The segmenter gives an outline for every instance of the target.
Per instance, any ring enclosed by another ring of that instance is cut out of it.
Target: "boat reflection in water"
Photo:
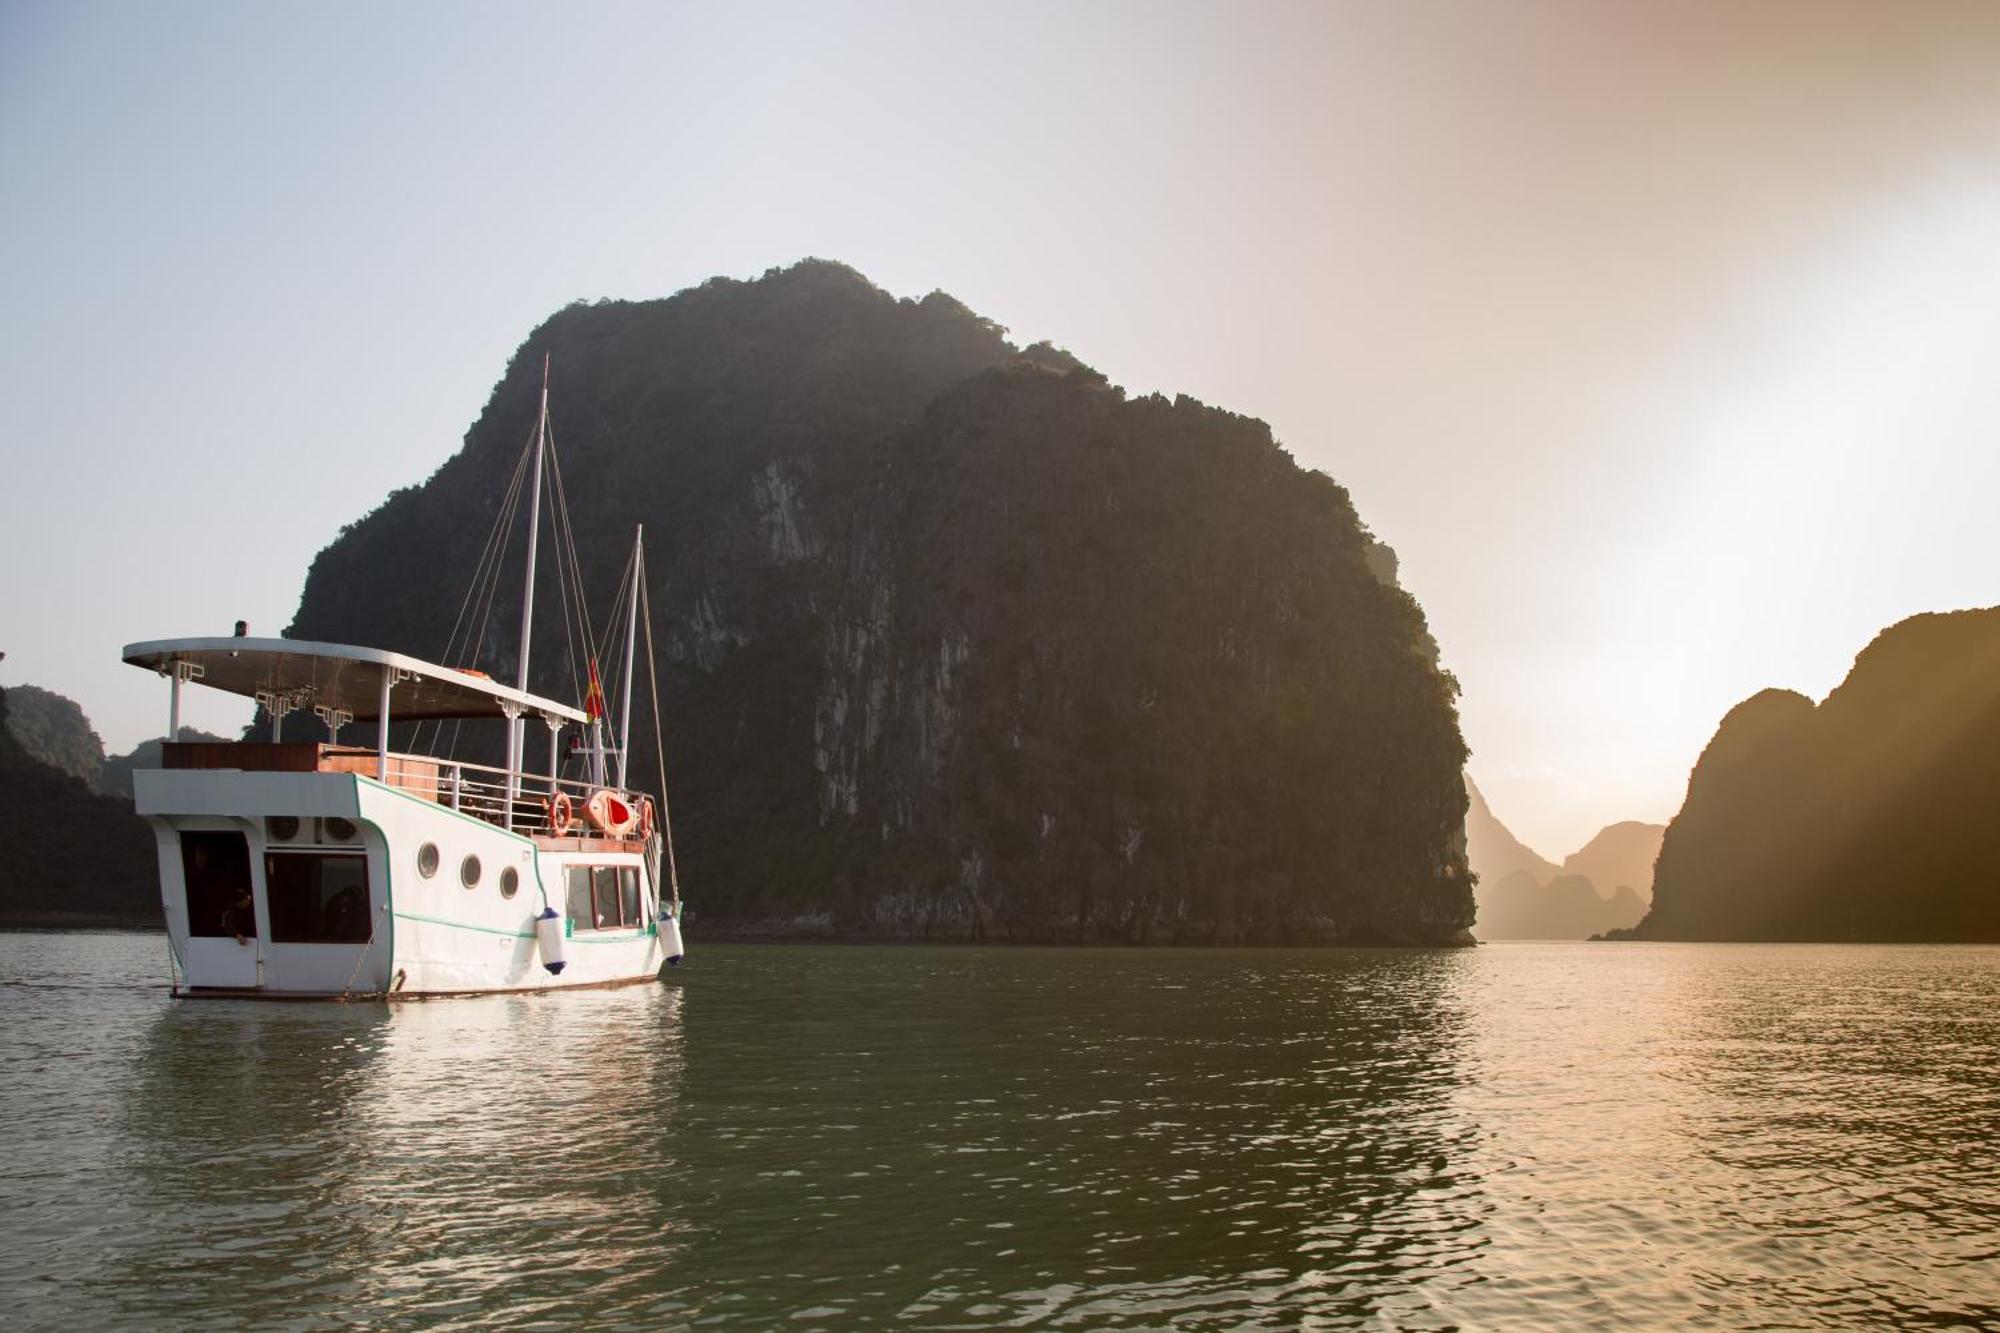
[[[661,1179],[682,1085],[682,990],[667,986],[397,1005],[275,1005],[229,1001],[165,1008],[147,1035],[123,1114],[134,1187],[115,1262],[100,1275],[117,1309],[132,1320],[268,1326],[310,1311],[388,1312],[429,1323],[506,1310],[510,1319],[572,1317],[584,1310],[640,1311],[659,1296],[630,1290],[643,1267],[629,1262],[637,1249],[665,1264],[682,1248],[685,1228]]]

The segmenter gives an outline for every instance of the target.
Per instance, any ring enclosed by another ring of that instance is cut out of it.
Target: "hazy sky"
[[[1611,820],[1671,816],[1692,762],[1729,706],[1767,684],[1824,695],[1876,630],[1911,613],[2000,600],[2000,3],[1554,3],[811,5],[0,4],[0,451],[0,684],[39,683],[78,698],[114,751],[164,727],[165,684],[117,661],[125,641],[287,624],[313,554],[394,487],[420,481],[454,450],[525,332],[571,299],[651,297],[815,255],[845,260],[898,296],[945,289],[1015,333],[1064,345],[1131,390],[1181,392],[1267,420],[1295,457],[1349,485],[1365,520],[1393,545],[1459,679],[1472,769],[1503,821],[1557,858]],[[220,729],[245,713],[211,696],[190,719]]]

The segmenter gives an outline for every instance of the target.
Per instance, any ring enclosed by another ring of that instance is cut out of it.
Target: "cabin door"
[[[184,979],[188,987],[250,989],[261,985],[258,955],[260,942],[253,938],[241,946],[231,937],[219,939],[191,937],[188,942],[184,966]]]
[[[189,987],[249,989],[262,985],[261,970],[263,908],[255,902],[247,839],[241,831],[183,830],[180,835],[188,931],[182,954],[183,980]]]

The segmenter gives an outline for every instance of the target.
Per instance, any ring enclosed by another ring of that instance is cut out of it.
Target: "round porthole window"
[[[328,841],[337,842],[349,842],[354,840],[358,831],[356,825],[351,821],[338,817],[330,817],[323,821],[323,830]]]
[[[300,819],[295,816],[276,816],[267,819],[267,828],[269,836],[273,841],[289,842],[297,837],[300,826]]]
[[[502,898],[511,899],[518,893],[519,879],[518,871],[510,865],[501,871],[499,885]]]
[[[427,879],[435,875],[440,865],[440,854],[437,845],[432,842],[424,842],[417,853],[416,864],[420,876]]]
[[[476,887],[480,880],[482,869],[479,859],[476,855],[469,855],[461,862],[460,875],[462,884],[468,889]]]

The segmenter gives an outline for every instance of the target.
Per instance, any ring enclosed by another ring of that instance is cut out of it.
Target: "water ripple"
[[[621,991],[429,1004],[292,1006],[166,1000],[153,937],[0,935],[1,1116],[20,1138],[0,1166],[0,1306],[33,1327],[473,1326],[1079,1328],[1980,1325],[2000,1321],[2000,949],[1507,945],[1460,952],[708,948],[676,983]]]

